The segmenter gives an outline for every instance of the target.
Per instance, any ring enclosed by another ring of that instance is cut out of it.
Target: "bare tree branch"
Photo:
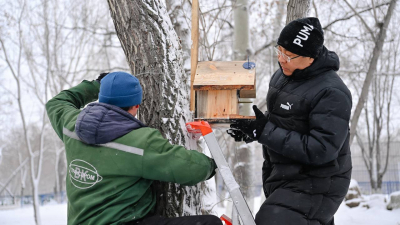
[[[265,43],[262,47],[255,51],[254,55],[257,55],[264,50],[270,47],[274,42],[275,41],[272,41],[268,43]]]
[[[372,7],[373,9],[373,13],[376,25],[377,24],[378,24],[377,14],[376,13],[376,9],[375,5],[374,0],[371,0]]]
[[[375,36],[373,31],[372,30],[365,21],[360,15],[347,0],[344,0],[344,1],[350,8],[354,13],[361,21],[365,27],[369,32],[372,38],[372,40],[375,40]]]
[[[3,186],[2,190],[1,188],[0,191],[0,196],[1,194],[1,193],[5,190],[8,185],[19,171],[20,170],[23,168],[28,161],[29,159],[29,157],[27,157],[13,172],[8,178]]]
[[[315,0],[312,0],[312,3],[316,16],[314,16],[318,18],[319,16],[318,17],[318,12],[317,7],[315,3]]]
[[[329,24],[322,28],[324,29],[324,30],[336,23],[340,21],[344,21],[350,19],[358,14],[358,15],[360,14],[371,10],[374,9],[374,7],[370,7],[370,8],[365,9],[346,17],[337,19],[329,23]],[[385,3],[383,3],[379,5],[378,4],[375,8],[377,8],[388,5],[391,3],[389,2]]]

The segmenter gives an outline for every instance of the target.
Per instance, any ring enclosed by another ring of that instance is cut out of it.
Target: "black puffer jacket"
[[[264,146],[263,185],[265,194],[267,198],[256,217],[257,224],[333,224],[333,217],[348,190],[352,168],[349,144],[349,123],[352,104],[351,93],[335,71],[339,70],[339,59],[335,52],[328,51],[325,47],[319,56],[310,67],[303,70],[297,70],[290,76],[285,76],[280,68],[271,78],[267,99],[267,103],[270,120],[266,125],[259,141]]]

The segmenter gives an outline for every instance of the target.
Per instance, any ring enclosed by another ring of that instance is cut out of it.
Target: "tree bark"
[[[164,5],[159,1],[155,0],[142,1],[136,0],[108,0],[109,7],[116,31],[132,73],[139,79],[143,88],[143,101],[138,115],[139,119],[149,126],[160,130],[162,134],[174,144],[184,145],[187,149],[196,149],[196,144],[189,136],[185,128],[185,122],[189,122],[192,118],[189,108],[189,80],[183,70],[182,50],[178,38],[169,18]],[[201,213],[200,185],[183,188],[178,185],[160,182],[156,187],[157,191],[157,213],[166,216],[171,217]]]
[[[178,37],[182,47],[184,64],[186,66],[184,71],[190,70],[190,58],[191,52],[191,39],[190,35],[191,31],[186,22],[185,24],[186,14],[183,12],[189,12],[190,8],[190,2],[186,1],[166,0],[166,8],[169,13],[169,16],[173,25],[175,31]]]
[[[372,54],[372,58],[370,62],[369,67],[362,89],[359,99],[351,120],[350,137],[350,145],[354,138],[355,133],[360,115],[366,101],[368,97],[368,92],[374,75],[376,71],[378,59],[379,59],[386,36],[388,26],[395,7],[398,0],[391,0],[387,13],[385,17],[383,25],[380,30],[376,40],[375,41],[375,46]]]
[[[297,19],[307,17],[309,13],[310,10],[311,0],[289,0],[289,2],[287,8],[287,13],[286,24],[287,24],[292,21]]]

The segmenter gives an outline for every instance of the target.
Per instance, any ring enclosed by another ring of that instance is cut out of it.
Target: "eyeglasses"
[[[277,44],[274,48],[276,53],[277,54],[279,58],[280,55],[286,62],[290,62],[290,60],[300,57],[300,55],[296,56],[291,58],[285,54],[281,51],[280,51],[278,47],[280,46],[278,45]]]

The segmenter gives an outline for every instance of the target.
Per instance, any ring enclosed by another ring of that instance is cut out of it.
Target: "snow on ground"
[[[0,225],[35,225],[33,209],[32,204],[26,207],[9,210],[0,210]],[[42,225],[67,225],[67,204],[59,204],[52,202],[40,207],[40,210]]]
[[[373,207],[369,209],[362,207],[350,208],[344,204],[341,204],[335,216],[335,224],[338,225],[396,225],[400,225],[400,209],[398,209],[391,211],[385,209],[385,207]]]
[[[400,225],[400,209],[392,210],[393,211],[386,210],[386,203],[382,200],[386,197],[383,195],[372,195],[370,196],[365,196],[366,202],[370,207],[369,209],[364,207],[350,208],[343,204],[340,207],[335,216],[335,225]],[[10,210],[0,210],[0,225],[34,225],[33,210],[32,206],[25,206],[27,207]],[[62,204],[50,203],[40,207],[41,218],[43,225],[63,225],[67,224],[67,204]],[[226,209],[218,206],[214,205],[213,211],[220,216],[225,213],[226,215]],[[261,202],[261,198],[259,197],[254,200],[256,212]],[[215,198],[215,193],[211,193],[208,199],[209,201],[213,195]]]

